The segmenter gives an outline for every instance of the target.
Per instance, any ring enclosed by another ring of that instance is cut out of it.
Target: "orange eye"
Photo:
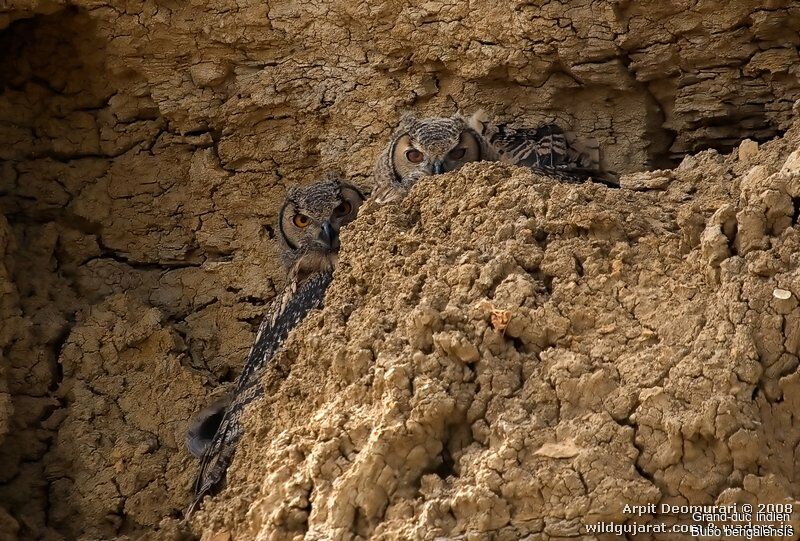
[[[297,213],[293,218],[293,222],[295,226],[302,228],[307,227],[311,223],[311,219],[307,216],[303,214]]]
[[[344,216],[350,213],[352,209],[352,205],[346,201],[338,205],[334,210],[334,214],[337,216]]]
[[[412,163],[418,163],[422,162],[424,157],[422,152],[413,148],[406,151],[405,155],[408,160]]]
[[[455,148],[449,152],[448,157],[453,160],[457,160],[461,159],[465,156],[466,152],[466,148]]]

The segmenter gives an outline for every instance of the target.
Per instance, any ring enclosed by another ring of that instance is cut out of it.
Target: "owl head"
[[[335,268],[337,256],[340,247],[339,232],[341,227],[354,220],[365,197],[356,187],[342,182],[335,174],[328,174],[323,180],[307,186],[297,186],[290,189],[279,214],[279,236],[282,246],[282,261],[291,278],[301,280],[305,277],[316,272],[331,271]]]
[[[449,118],[433,117],[420,119],[408,112],[402,118],[391,139],[389,146],[379,158],[375,172],[377,189],[376,200],[381,203],[391,199],[392,191],[406,192],[420,178],[456,170],[468,162],[493,159],[492,151],[486,140],[459,113]]]

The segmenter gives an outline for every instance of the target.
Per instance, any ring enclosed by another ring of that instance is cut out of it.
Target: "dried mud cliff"
[[[789,131],[797,98],[800,6],[791,1],[710,1],[446,3],[350,2],[9,0],[0,8],[0,539],[254,538],[457,537],[576,537],[584,521],[620,517],[620,503],[797,499],[798,294],[798,126]],[[181,523],[195,466],[181,443],[190,416],[235,378],[262,314],[282,283],[273,223],[288,185],[313,181],[332,168],[369,190],[371,165],[400,114],[408,108],[436,115],[479,109],[519,125],[551,120],[601,140],[607,166],[623,173],[680,165],[676,170],[626,175],[621,189],[560,185],[521,170],[482,164],[421,184],[400,207],[367,208],[344,236],[343,258],[325,308],[305,322],[267,376],[269,396],[255,406],[227,488],[189,523]]]
[[[600,520],[624,522],[623,504],[694,504],[796,501],[800,471],[797,457],[800,335],[800,122],[786,138],[757,151],[749,143],[727,158],[711,151],[687,158],[676,170],[625,176],[622,189],[559,184],[519,169],[479,163],[417,185],[401,206],[383,208],[368,205],[343,238],[343,257],[323,310],[310,317],[293,336],[266,379],[272,392],[250,411],[248,430],[230,474],[230,485],[192,524],[204,540],[231,533],[234,539],[559,539],[583,535],[583,525]]]

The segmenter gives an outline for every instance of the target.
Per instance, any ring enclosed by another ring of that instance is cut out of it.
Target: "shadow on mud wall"
[[[236,293],[225,294],[225,287],[237,288],[229,279],[223,285],[198,267],[209,258],[224,259],[225,246],[205,250],[196,239],[204,198],[193,197],[189,170],[208,162],[209,144],[201,138],[172,138],[150,97],[148,86],[131,72],[106,70],[105,42],[94,35],[94,22],[83,12],[71,9],[16,21],[0,33],[0,170],[2,319],[0,389],[9,388],[10,408],[0,407],[0,427],[8,423],[8,432],[0,443],[0,505],[14,517],[21,539],[88,536],[107,537],[157,524],[164,516],[180,513],[188,496],[189,460],[181,448],[180,433],[206,382],[232,378],[227,358],[240,358],[238,340],[247,341],[255,314],[270,295],[268,279],[259,293],[245,292],[263,298],[234,314]],[[215,318],[231,341],[228,346],[210,338]],[[178,208],[180,199],[199,201],[195,207]]]
[[[284,189],[279,171],[303,171],[334,162],[363,175],[370,168],[375,146],[385,139],[391,115],[405,107],[448,112],[457,103],[483,106],[511,118],[535,119],[537,106],[546,105],[545,114],[590,127],[629,166],[670,166],[686,152],[711,147],[728,150],[746,136],[764,140],[781,132],[786,109],[798,90],[789,48],[774,13],[756,12],[735,33],[737,47],[719,59],[692,52],[685,37],[619,52],[621,59],[565,67],[554,61],[539,75],[534,61],[521,73],[502,66],[470,79],[450,65],[400,60],[385,70],[368,66],[291,65],[234,65],[218,88],[202,71],[213,63],[194,69],[197,88],[172,88],[158,74],[192,70],[158,46],[165,37],[144,15],[147,78],[119,60],[108,66],[108,36],[95,27],[104,14],[69,9],[16,21],[0,32],[0,202],[5,219],[0,225],[3,300],[0,387],[5,384],[12,396],[13,416],[0,405],[0,426],[10,425],[0,448],[0,504],[16,517],[23,538],[40,538],[51,528],[69,535],[111,536],[151,527],[166,515],[177,515],[188,500],[188,482],[194,466],[181,447],[180,436],[190,413],[205,403],[210,390],[234,378],[260,317],[281,278],[272,237],[263,225],[273,223]],[[199,95],[208,100],[193,109],[216,117],[193,119],[200,127],[217,121],[214,134],[199,128],[182,135],[160,111],[165,102],[176,116]],[[513,44],[482,44],[479,59],[485,64],[503,57],[484,52]],[[237,58],[213,58],[214,46],[199,52],[222,65],[236,64]],[[631,5],[618,14],[622,21],[636,20],[638,7]],[[290,56],[303,45],[301,35],[280,53]],[[667,60],[673,71],[659,72],[653,59]],[[325,88],[320,96],[305,91],[317,85]],[[376,44],[366,41],[354,44],[367,49]],[[541,89],[530,81],[542,74]],[[116,28],[104,20],[104,33]],[[306,77],[294,86],[300,69]]]

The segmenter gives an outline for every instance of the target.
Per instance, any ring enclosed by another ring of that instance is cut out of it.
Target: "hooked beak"
[[[432,174],[436,175],[438,174],[442,174],[444,171],[444,165],[443,160],[434,160],[433,165]]]
[[[340,244],[339,241],[338,233],[328,221],[327,221],[322,225],[319,237],[323,244],[332,250],[338,249]]]

